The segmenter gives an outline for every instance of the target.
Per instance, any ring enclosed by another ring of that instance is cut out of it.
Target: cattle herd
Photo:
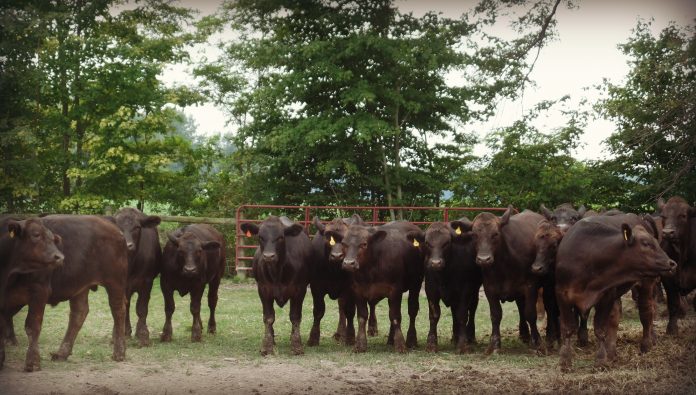
[[[563,204],[551,211],[542,205],[539,213],[527,210],[518,213],[510,206],[500,217],[485,211],[474,218],[432,223],[426,230],[403,220],[370,227],[358,216],[322,221],[315,217],[316,234],[311,239],[303,226],[284,217],[271,216],[259,223],[244,223],[239,227],[246,237],[257,237],[259,246],[253,259],[253,273],[262,307],[265,332],[260,348],[263,355],[275,352],[274,305],[290,304],[291,349],[294,354],[303,354],[300,327],[303,301],[309,286],[313,301],[313,322],[306,346],[316,346],[320,340],[320,324],[326,310],[325,295],[338,302],[339,321],[334,338],[362,353],[367,350],[367,336],[377,335],[375,305],[386,297],[389,309],[389,331],[386,342],[398,353],[417,346],[416,317],[419,311],[419,294],[424,281],[430,321],[426,350],[434,352],[438,349],[437,327],[443,303],[452,313],[452,341],[463,354],[476,339],[475,318],[481,285],[488,300],[492,330],[486,353],[495,353],[501,348],[501,302],[515,301],[519,314],[519,337],[534,350],[543,355],[558,346],[562,371],[572,368],[572,341],[583,347],[588,344],[587,319],[592,308],[597,348],[595,365],[604,369],[616,356],[617,331],[621,309],[621,296],[633,288],[642,325],[641,352],[647,352],[656,342],[653,324],[655,311],[654,298],[656,287],[661,284],[666,292],[669,316],[667,335],[677,335],[683,295],[696,288],[696,209],[677,196],[665,202],[660,198],[655,214],[639,215],[612,210],[600,213]],[[159,274],[166,319],[160,341],[171,341],[175,290],[182,296],[191,293],[190,310],[193,317],[191,341],[202,340],[201,301],[206,285],[209,311],[208,334],[216,331],[215,309],[225,265],[225,240],[222,234],[206,224],[189,225],[168,233],[165,248],[160,247],[157,216],[149,216],[129,207],[112,216],[55,215],[19,220],[6,216],[0,218],[0,366],[5,362],[5,343],[17,344],[12,317],[28,305],[25,327],[29,342],[25,362],[26,372],[41,369],[38,343],[45,306],[70,301],[69,327],[58,350],[51,354],[52,360],[65,360],[71,353],[74,341],[89,311],[88,292],[105,287],[113,319],[113,360],[124,361],[127,336],[131,336],[130,299],[137,292],[135,336],[142,347],[151,343],[147,323],[148,305],[154,279]],[[544,341],[537,325],[537,300],[541,297],[547,318]],[[402,295],[408,290],[408,324],[405,337],[402,331]],[[357,312],[357,333],[354,320]]]

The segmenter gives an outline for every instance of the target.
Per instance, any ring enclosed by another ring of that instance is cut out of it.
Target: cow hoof
[[[426,352],[437,353],[438,351],[438,349],[437,344],[431,343],[427,343],[426,348]]]
[[[216,328],[215,326],[211,327],[209,326],[207,330],[208,335],[209,334],[213,334],[212,335],[216,334]]]
[[[272,349],[262,349],[261,351],[260,349],[260,354],[263,356],[273,355],[274,354],[274,350]]]
[[[496,355],[499,353],[499,349],[497,348],[492,347],[488,347],[485,352],[485,355]]]
[[[319,344],[319,339],[317,338],[310,337],[307,342],[307,346],[310,347],[318,346]]]
[[[293,355],[303,355],[304,353],[303,347],[301,346],[297,347],[292,347],[292,351]]]
[[[374,337],[378,335],[378,331],[377,327],[369,327],[367,331],[367,335],[370,337]]]
[[[172,335],[170,334],[162,334],[160,337],[160,341],[163,342],[171,342],[172,339]]]
[[[191,338],[191,342],[202,342],[202,338],[199,334],[198,336],[192,336]]]
[[[572,370],[572,363],[569,361],[563,361],[562,359],[559,365],[559,366],[562,373],[570,373]]]
[[[68,356],[58,352],[53,352],[55,353],[51,353],[51,360],[54,361],[66,361]]]
[[[25,364],[24,371],[27,372],[34,372],[42,370],[39,364],[27,364],[26,366]]]
[[[140,338],[138,339],[138,343],[139,347],[149,347],[151,344],[149,337],[147,338]]]
[[[17,346],[18,344],[18,342],[16,336],[12,336],[5,339],[5,344],[13,346]]]
[[[340,342],[341,342],[343,337],[340,333],[336,332],[337,333],[334,333],[332,337],[335,341]]]
[[[125,359],[125,354],[118,353],[120,354],[116,354],[112,355],[112,360],[118,362],[123,362]]]
[[[679,332],[678,327],[678,325],[670,325],[668,324],[666,332],[667,335],[672,336],[678,336]]]

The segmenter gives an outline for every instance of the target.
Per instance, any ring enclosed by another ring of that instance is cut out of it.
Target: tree
[[[616,123],[617,129],[608,140],[608,146],[614,157],[605,166],[630,186],[621,203],[629,210],[648,210],[654,207],[655,198],[664,195],[681,195],[691,202],[696,201],[696,31],[694,26],[681,27],[671,24],[656,36],[651,34],[651,22],[639,22],[630,39],[618,47],[629,57],[631,69],[623,83],[617,84],[606,81],[602,87],[606,98],[596,105],[600,114]]]
[[[205,78],[206,87],[219,103],[230,105],[229,111],[241,124],[235,140],[236,153],[251,174],[249,181],[256,201],[292,203],[360,203],[396,205],[407,204],[438,204],[443,191],[452,183],[453,169],[471,160],[471,149],[475,139],[462,128],[468,122],[492,115],[496,98],[515,95],[527,78],[527,54],[552,36],[553,15],[560,1],[537,3],[518,26],[523,30],[538,25],[542,27],[511,42],[481,35],[483,25],[493,23],[497,17],[498,2],[485,2],[479,11],[485,16],[474,22],[468,15],[454,20],[431,12],[420,18],[401,13],[390,1],[277,1],[238,1],[226,3],[221,14],[204,22],[203,27],[229,24],[239,32],[239,39],[224,44],[226,57],[200,67],[197,73]],[[447,81],[447,74],[462,76],[463,82],[455,84]],[[481,46],[480,40],[490,42],[490,46]]]

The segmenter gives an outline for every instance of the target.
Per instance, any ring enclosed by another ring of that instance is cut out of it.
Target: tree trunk
[[[387,158],[383,143],[378,143],[382,160],[383,170],[383,177],[385,188],[385,192],[387,199],[387,206],[393,206],[392,195],[391,184],[388,165]],[[396,219],[394,210],[389,208],[391,220],[393,221]]]

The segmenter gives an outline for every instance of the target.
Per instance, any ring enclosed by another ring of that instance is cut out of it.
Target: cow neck
[[[277,284],[282,283],[283,277],[284,272],[285,262],[274,265],[268,265],[264,264],[264,270],[268,275],[272,282]]]

